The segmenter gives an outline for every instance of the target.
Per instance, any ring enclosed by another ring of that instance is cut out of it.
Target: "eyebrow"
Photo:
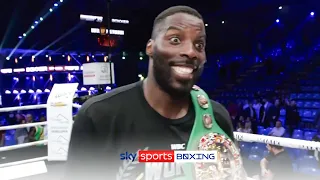
[[[202,39],[200,38],[206,39],[207,38],[206,34],[202,34],[202,36],[201,34],[199,38]]]
[[[176,26],[169,26],[166,31],[167,32],[170,30],[174,30],[181,31],[184,29]],[[207,37],[205,33],[203,34],[201,34],[200,37],[201,38],[207,39],[205,38]]]

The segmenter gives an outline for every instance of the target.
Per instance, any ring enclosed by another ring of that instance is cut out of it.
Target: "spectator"
[[[36,141],[35,136],[36,132],[36,128],[34,127],[30,127],[32,128],[27,128],[28,132],[28,142],[32,142]],[[29,114],[26,115],[26,123],[33,123],[34,121],[33,115],[29,113]]]
[[[268,144],[267,147],[269,154],[264,158],[260,161],[261,175],[263,179],[282,180],[287,179],[291,179],[292,173],[293,173],[292,162],[289,155],[288,154],[284,149],[282,146],[279,146]]]
[[[244,111],[244,119],[245,117],[246,121],[250,121],[250,126],[251,128],[250,127],[251,132],[249,133],[257,133],[257,125],[258,127],[257,116],[256,111],[253,106],[253,102],[251,101],[249,101],[249,105],[248,106]]]
[[[25,118],[22,114],[18,113],[15,115],[16,120],[16,124],[21,124],[24,119],[25,121]]]
[[[16,119],[14,114],[10,113],[8,117],[6,117],[7,123],[7,125],[13,125],[17,124]]]
[[[284,136],[285,132],[285,128],[282,127],[282,122],[279,120],[277,120],[276,123],[276,125],[271,131],[268,135],[280,137]]]
[[[243,114],[245,119],[248,119],[248,117],[251,122],[252,120],[257,118],[256,112],[254,108],[253,109],[253,104],[251,101],[247,104],[249,105],[244,109],[244,113]]]
[[[29,114],[26,115],[26,123],[33,123],[34,121],[33,115],[29,113]]]
[[[245,126],[243,132],[248,133],[252,133],[253,132],[252,129],[251,124],[252,126],[251,121],[246,121]]]
[[[228,106],[228,111],[230,115],[233,125],[233,128],[236,129],[237,124],[239,120],[238,117],[239,119],[238,114],[238,108],[237,104],[236,104],[232,102],[230,102]]]
[[[244,132],[245,130],[245,126],[244,122],[240,121],[241,122],[238,122],[237,132]]]
[[[28,132],[27,128],[18,128],[20,129],[16,129],[15,134],[15,138],[17,142],[17,144],[21,144],[29,142],[28,141]],[[21,124],[25,124],[25,122],[27,121],[23,120],[22,119]]]
[[[262,126],[264,126],[266,128],[270,126],[275,120],[276,117],[274,109],[274,105],[268,100],[266,99],[268,98],[264,98],[263,101],[264,105],[260,108],[260,115],[261,121],[260,121]]]
[[[256,112],[256,117],[257,115],[256,119],[259,120],[260,116],[259,118],[260,113],[260,109],[262,105],[260,101],[261,100],[254,100],[253,107],[254,108]]]
[[[291,101],[287,107],[286,108],[286,123],[288,131],[289,131],[290,137],[292,136],[294,129],[298,128],[299,126],[300,120],[300,116],[298,110],[298,108],[296,106],[296,102],[293,100],[291,100]]]
[[[249,107],[249,101],[247,100],[245,100],[242,108],[244,110]]]
[[[38,126],[35,128],[37,128],[36,132],[36,136],[35,140],[42,140],[46,139],[47,133],[47,126],[43,125],[42,126]],[[46,117],[42,116],[39,118],[39,122],[44,122],[46,121]]]
[[[274,111],[275,117],[275,118],[273,119],[278,120],[280,116],[280,109],[281,111],[280,104],[280,99],[276,99],[274,105],[274,109],[275,113]],[[275,122],[274,123],[275,125]]]

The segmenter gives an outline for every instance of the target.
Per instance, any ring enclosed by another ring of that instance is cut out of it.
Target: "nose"
[[[197,53],[195,48],[193,44],[194,43],[188,42],[190,43],[185,43],[181,49],[180,56],[190,59],[194,60],[197,59]]]

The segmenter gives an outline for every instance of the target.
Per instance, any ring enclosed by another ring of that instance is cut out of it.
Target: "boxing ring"
[[[253,142],[260,143],[277,145],[289,148],[320,151],[320,142],[317,142],[302,140],[288,138],[276,137],[262,135],[242,133],[238,132],[234,132],[235,139],[240,142]],[[0,147],[0,153],[7,151],[40,145],[46,145],[50,142],[47,139],[39,141],[21,144],[3,147]],[[31,163],[48,160],[48,155],[43,157],[29,159],[13,162],[8,163],[0,164],[0,169],[3,168],[21,165],[24,164]],[[7,112],[16,111],[29,110],[47,108],[48,106],[46,103],[41,105],[33,105],[14,107],[0,108],[0,112]],[[40,122],[36,123],[32,123],[16,125],[6,126],[0,127],[0,131],[12,130],[16,129],[25,128],[43,125],[48,125],[48,122]],[[72,104],[72,108],[77,108],[78,110],[81,106],[76,104]]]

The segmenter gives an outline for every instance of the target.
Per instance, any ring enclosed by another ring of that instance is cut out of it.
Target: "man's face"
[[[279,121],[276,122],[276,127],[280,128],[281,126],[281,122]]]
[[[33,120],[33,118],[31,114],[27,114],[26,117],[27,122],[32,122]]]
[[[278,99],[276,100],[275,101],[275,106],[279,106],[280,102],[280,100]]]
[[[20,114],[16,114],[16,119],[18,120],[22,119],[22,116]]]
[[[202,20],[194,16],[183,13],[178,13],[166,18],[160,25],[160,29],[155,39],[149,41],[147,48],[147,53],[152,61],[152,69],[150,69],[158,85],[166,92],[174,97],[181,97],[189,94],[192,87],[197,81],[203,72],[203,66],[206,61],[205,44],[206,39],[205,28]]]

